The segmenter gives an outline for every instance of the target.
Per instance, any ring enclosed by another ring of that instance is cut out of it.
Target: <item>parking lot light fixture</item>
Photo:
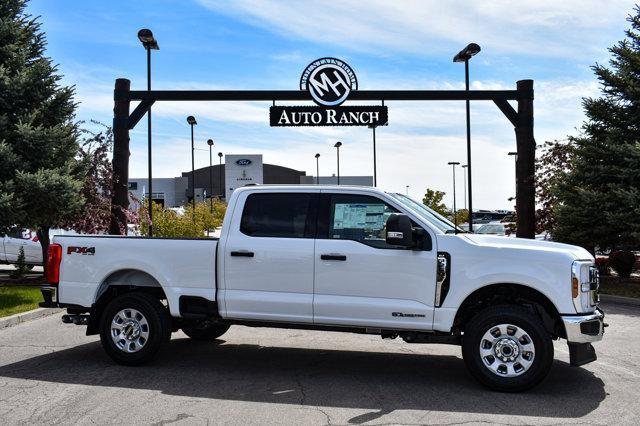
[[[320,155],[318,152],[315,156],[316,160],[316,166],[317,170],[316,175],[316,184],[318,185],[320,184],[319,177],[319,161]]]
[[[222,152],[218,152],[219,162],[219,182],[221,195],[220,193],[220,198],[221,200],[224,196],[224,190],[222,182],[222,160],[223,154]]]
[[[195,149],[194,148],[194,126],[197,122],[194,116],[187,116],[187,122],[190,126],[191,132],[191,142],[192,172],[191,176],[192,184],[192,195],[193,219],[195,222],[195,209],[196,205],[195,194],[195,175],[194,170],[195,172],[194,153]]]
[[[340,147],[342,146],[342,142],[338,141],[334,146],[337,150],[337,185],[340,185],[340,156],[339,151],[340,153]]]
[[[210,161],[209,177],[210,183],[209,195],[210,201],[210,212],[213,213],[213,189],[212,168],[212,147],[214,146],[214,142],[212,139],[208,139],[207,144],[209,145]]]
[[[153,237],[153,209],[152,211],[153,195],[152,168],[152,121],[151,108],[150,106],[147,113],[148,129],[148,186],[149,190],[148,209],[149,220],[148,231],[148,236]],[[151,50],[158,50],[159,46],[150,29],[141,29],[138,33],[138,37],[146,51],[147,73],[147,90],[151,92]]]
[[[457,232],[457,218],[456,199],[456,188],[455,169],[456,165],[460,165],[460,162],[448,162],[447,164],[452,166],[453,174],[453,216],[455,229]]]
[[[471,146],[470,115],[470,102],[468,97],[465,102],[466,106],[466,125],[467,147],[467,162],[466,164],[468,168],[467,172],[468,188],[469,232],[473,232],[472,201],[472,187]],[[452,62],[464,62],[465,66],[465,90],[469,92],[469,60],[482,50],[479,45],[475,43],[470,43],[462,50],[455,55]]]

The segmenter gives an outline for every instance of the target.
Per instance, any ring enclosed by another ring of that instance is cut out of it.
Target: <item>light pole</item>
[[[316,162],[316,166],[317,170],[316,175],[316,184],[318,185],[320,184],[319,177],[319,161],[320,155],[318,152],[315,156]]]
[[[411,186],[407,185],[406,186],[406,194],[408,197],[409,193],[409,187]]]
[[[334,146],[337,150],[337,185],[340,185],[340,163],[339,150],[342,145],[342,144],[339,140]]]
[[[467,195],[466,189],[467,185],[466,180],[467,176],[466,175],[466,170],[468,167],[467,163],[460,166],[464,169],[463,174],[463,178],[464,198],[464,205],[465,211],[467,208]],[[471,216],[471,214],[469,211],[469,216]]]
[[[468,168],[467,172],[468,182],[468,194],[469,224],[469,232],[473,232],[472,205],[472,178],[471,155],[471,144],[470,121],[470,102],[468,98],[466,100],[466,122],[467,144],[467,164]],[[465,66],[465,86],[467,93],[469,90],[469,60],[481,50],[480,46],[475,43],[470,43],[453,58],[453,62],[464,62]]]
[[[456,190],[455,171],[455,167],[456,165],[460,165],[460,162],[447,162],[449,163],[447,164],[452,166],[453,174],[453,215],[454,223],[456,231],[457,231],[457,218],[456,199]]]
[[[192,196],[193,218],[195,222],[195,209],[196,205],[195,194],[195,176],[194,169],[195,171],[194,162],[194,127],[197,123],[195,118],[192,116],[187,116],[187,122],[190,126],[191,130],[191,142],[192,164],[192,176],[191,174],[192,182]]]
[[[148,227],[149,237],[153,237],[153,222],[152,218],[153,214],[152,209],[153,198],[152,185],[152,128],[151,107],[149,107],[147,115],[148,121],[148,176],[149,198],[148,203],[149,225]],[[151,50],[159,50],[159,46],[150,29],[141,29],[138,33],[138,37],[147,53],[147,90],[151,91]]]
[[[373,164],[374,174],[373,178],[374,187],[377,187],[377,180],[376,159],[376,125],[371,124],[371,125],[367,126],[371,129],[372,129],[373,139]]]
[[[209,145],[210,163],[209,175],[210,185],[210,191],[209,195],[210,201],[210,212],[213,213],[213,189],[212,168],[212,147],[214,146],[214,142],[212,139],[208,139],[207,144]]]
[[[224,188],[222,182],[222,160],[223,154],[222,152],[218,152],[219,162],[219,178],[220,192],[221,192],[220,196],[221,200],[224,196],[225,192],[224,193]]]
[[[516,178],[515,179],[515,198],[517,198],[517,164],[518,154],[519,153],[511,151],[513,152],[508,152],[508,155],[514,157],[515,173]]]

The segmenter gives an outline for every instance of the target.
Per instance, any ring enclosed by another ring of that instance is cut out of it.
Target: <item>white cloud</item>
[[[528,55],[563,56],[573,57],[591,54],[600,47],[600,40],[610,25],[620,26],[621,22],[635,5],[633,0],[616,0],[604,2],[596,0],[549,0],[507,1],[469,1],[409,0],[403,1],[369,0],[365,2],[354,0],[344,0],[332,2],[319,0],[312,1],[242,0],[198,0],[202,5],[216,11],[229,14],[249,22],[290,37],[357,50],[382,54],[389,49],[423,55],[429,52],[451,51],[453,45],[462,48],[471,39],[498,52],[523,53]]]

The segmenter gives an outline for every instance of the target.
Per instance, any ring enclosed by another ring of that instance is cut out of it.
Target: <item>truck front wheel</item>
[[[471,374],[480,382],[491,389],[506,392],[516,392],[529,389],[540,383],[549,373],[553,361],[554,353],[552,340],[539,318],[523,307],[512,305],[499,305],[482,310],[470,320],[464,332],[462,350],[464,361]]]
[[[165,343],[170,339],[171,331],[171,323],[167,308],[158,300],[152,296],[144,293],[129,293],[118,296],[109,303],[104,310],[101,319],[100,335],[103,348],[112,359],[121,364],[128,365],[139,365],[147,362],[154,358]]]
[[[183,326],[182,330],[186,335],[192,339],[200,341],[211,341],[221,336],[229,330],[230,326],[225,324],[207,324],[206,326],[184,327]]]

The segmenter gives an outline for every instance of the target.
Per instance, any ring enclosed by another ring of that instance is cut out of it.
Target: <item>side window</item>
[[[243,234],[254,237],[303,238],[313,238],[315,230],[310,228],[315,225],[315,218],[307,221],[309,213],[315,207],[313,202],[315,195],[306,193],[254,193],[247,197],[241,219],[240,230]]]
[[[395,248],[385,242],[386,233],[386,221],[393,212],[397,214],[398,210],[379,199],[371,196],[340,194],[332,194],[329,208],[328,239],[337,239],[354,240],[376,248]]]

